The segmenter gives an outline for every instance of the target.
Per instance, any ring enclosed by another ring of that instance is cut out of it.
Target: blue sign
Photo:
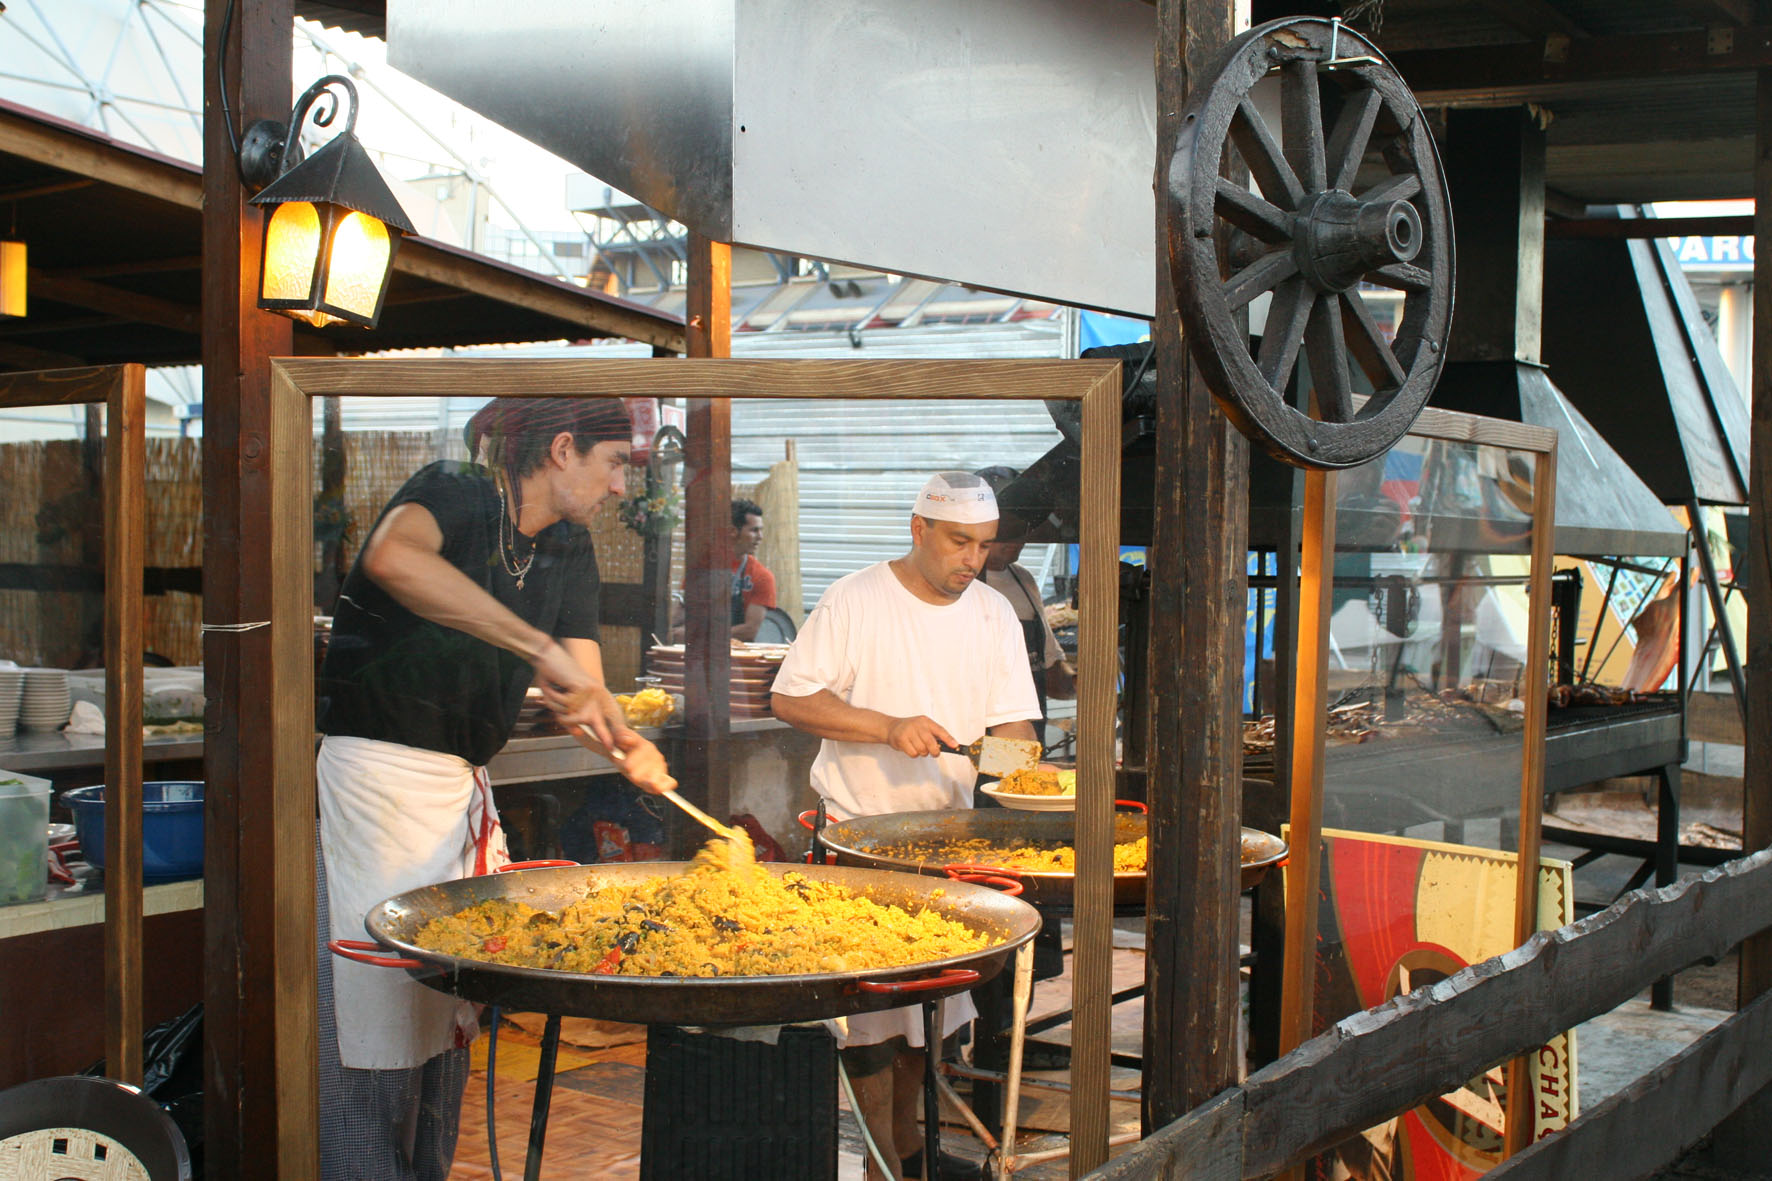
[[[1699,236],[1675,237],[1667,239],[1675,259],[1684,270],[1735,271],[1751,271],[1754,264],[1754,237],[1749,236]]]
[[[1150,340],[1151,323],[1146,320],[1088,311],[1082,311],[1079,317],[1079,349],[1083,350],[1106,345],[1137,343]]]

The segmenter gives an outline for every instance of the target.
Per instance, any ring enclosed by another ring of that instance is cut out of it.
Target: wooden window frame
[[[0,374],[0,408],[100,404],[106,407],[105,463],[103,476],[105,721],[105,1047],[107,1076],[139,1086],[143,1070],[142,819],[143,572],[145,557],[145,367],[141,363]]]
[[[1121,382],[1117,360],[869,361],[682,359],[283,359],[271,362],[270,457],[272,551],[269,690],[286,725],[275,740],[275,815],[279,883],[309,883],[305,898],[279,888],[276,939],[294,951],[299,938],[314,946],[312,827],[314,815],[312,609],[312,399],[324,397],[552,396],[728,399],[933,400],[1062,400],[1082,403],[1080,502],[1078,765],[1075,986],[1073,1076],[1075,1094],[1100,1098],[1076,1105],[1072,1139],[1106,1157],[1110,1060],[1114,727],[1117,675]],[[279,979],[278,991],[291,1005],[278,1016],[314,1029],[314,983],[308,979]],[[288,960],[292,975],[303,975],[300,956]],[[300,1044],[300,1025],[285,1043]]]

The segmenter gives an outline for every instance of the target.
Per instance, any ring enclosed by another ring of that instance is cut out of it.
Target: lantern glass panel
[[[18,317],[26,316],[27,300],[27,246],[23,241],[0,241],[0,315]]]
[[[340,220],[334,233],[323,303],[368,319],[374,318],[384,282],[391,252],[390,235],[384,222],[354,210]]]
[[[286,202],[275,206],[271,213],[266,235],[260,299],[268,301],[308,301],[314,286],[317,263],[320,256],[321,226],[318,212],[313,204],[305,202]]]

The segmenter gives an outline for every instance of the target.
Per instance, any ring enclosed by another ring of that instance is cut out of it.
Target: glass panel
[[[1465,443],[1407,438],[1382,459],[1341,474],[1337,492],[1337,538],[1328,677],[1328,736],[1324,773],[1325,827],[1435,839],[1496,849],[1515,848],[1522,762],[1526,668],[1544,669],[1526,653],[1533,454]]]
[[[352,210],[342,217],[334,233],[328,269],[324,303],[367,320],[373,317],[377,309],[388,268],[391,245],[387,227],[380,220]]]
[[[1527,651],[1536,454],[1480,444],[1408,437],[1383,458],[1338,476],[1323,786],[1324,856],[1318,922],[1316,1029],[1512,948],[1528,677],[1546,675],[1546,654]],[[1506,1090],[1498,1068],[1330,1153],[1353,1176],[1382,1176],[1380,1161],[1411,1158],[1479,1172],[1499,1162],[1505,1131]],[[1566,866],[1551,866],[1540,877],[1542,924],[1554,927],[1573,918]],[[1556,1041],[1565,1073],[1549,1085],[1567,1090],[1567,1041]]]
[[[270,213],[266,232],[261,295],[266,300],[304,302],[311,298],[320,246],[320,220],[315,206],[307,202],[287,202],[275,206]]]
[[[724,697],[731,724],[719,756],[728,767],[730,799],[718,816],[747,824],[763,857],[800,858],[811,840],[798,815],[817,806],[814,775],[828,774],[827,792],[850,803],[843,813],[997,805],[974,788],[985,782],[965,755],[906,758],[879,740],[841,744],[870,758],[929,773],[925,782],[874,800],[879,784],[837,785],[838,771],[815,770],[824,740],[773,716],[770,691],[791,643],[803,636],[821,599],[846,577],[872,578],[894,613],[863,618],[868,654],[807,675],[833,675],[835,689],[894,717],[926,716],[963,747],[1000,721],[1039,717],[1042,673],[1047,723],[1038,731],[1053,763],[1073,764],[1078,513],[1078,452],[1040,401],[903,401],[734,399],[731,404],[734,517],[723,518],[738,566],[715,575],[731,591],[720,624],[731,632],[731,674]],[[685,408],[671,400],[636,399],[641,445],[586,523],[597,566],[601,670],[639,732],[659,746],[680,778],[690,764],[684,717],[691,706],[684,635],[693,604],[685,602]],[[658,858],[699,845],[707,834],[622,779],[611,764],[561,732],[532,691],[488,765],[514,855],[594,861]],[[326,643],[340,588],[384,506],[416,472],[442,460],[466,471],[463,426],[486,399],[346,398],[329,423],[325,403],[316,401],[316,558],[321,640]],[[960,494],[986,489],[998,510],[988,521],[913,526],[913,506],[932,473],[956,471]],[[477,578],[520,603],[500,551],[485,546],[489,559]],[[991,626],[947,627],[948,613],[982,594],[991,589],[976,614]],[[938,531],[946,541],[919,549],[918,536]],[[685,794],[700,799],[706,784],[684,781]],[[990,546],[1000,522],[1014,542]]]

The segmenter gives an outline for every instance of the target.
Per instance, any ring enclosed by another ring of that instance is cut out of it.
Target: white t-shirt
[[[772,686],[775,692],[800,698],[827,689],[850,705],[899,717],[927,715],[942,725],[964,747],[995,725],[1039,717],[1038,704],[1015,611],[1001,594],[976,581],[954,602],[938,606],[918,598],[903,586],[885,561],[833,582],[800,630]],[[964,754],[911,758],[882,743],[839,742],[826,739],[813,765],[810,779],[836,819],[910,811],[970,808],[976,771]]]

